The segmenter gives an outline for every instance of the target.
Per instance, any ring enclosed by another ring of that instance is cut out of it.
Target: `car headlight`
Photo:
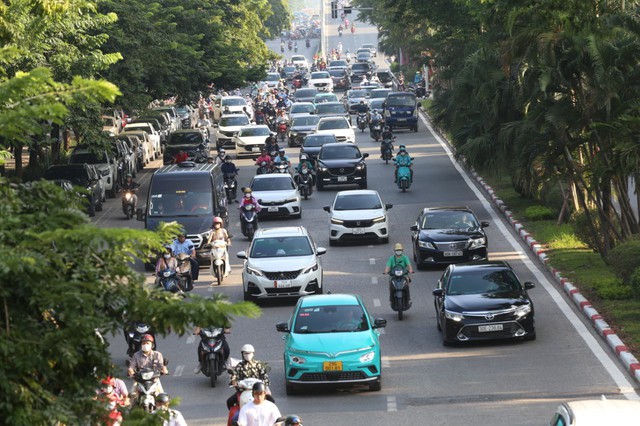
[[[373,219],[373,223],[381,223],[385,221],[386,219],[386,217],[384,216],[383,216]]]
[[[328,170],[328,168],[323,166],[319,166],[318,169],[319,171],[323,172],[327,172]]]
[[[299,365],[306,363],[306,359],[300,356],[296,355],[291,355],[290,353],[289,358],[290,362],[294,364],[301,364]]]
[[[458,322],[463,320],[464,318],[464,316],[463,315],[459,313],[446,310],[445,311],[445,317],[448,319]]]
[[[339,219],[332,218],[331,221],[332,224],[336,224],[340,225],[344,223],[344,221]]]
[[[484,246],[486,243],[486,238],[484,237],[480,238],[474,239],[470,239],[470,244],[469,248],[472,249],[478,248]]]
[[[375,357],[375,353],[376,352],[372,351],[360,356],[359,361],[362,363],[368,363],[372,361]]]
[[[531,306],[530,304],[526,304],[519,307],[515,310],[514,315],[519,318],[523,317],[530,313],[531,311]]]
[[[291,198],[287,199],[284,201],[285,203],[298,202],[299,200],[296,196],[295,198]]]
[[[357,170],[363,170],[365,168],[365,164],[363,163],[358,164],[355,168]]]
[[[420,248],[424,248],[434,250],[436,250],[432,243],[424,241],[419,241],[418,244]]]
[[[312,266],[307,268],[302,271],[302,274],[306,274],[311,272],[313,271],[317,271],[318,269],[318,264],[316,263]]]
[[[246,271],[248,274],[252,274],[256,276],[260,276],[261,277],[265,275],[260,271],[260,270],[246,266]]]

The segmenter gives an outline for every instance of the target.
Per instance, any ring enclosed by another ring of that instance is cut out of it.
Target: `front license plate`
[[[334,362],[323,362],[323,370],[326,371],[342,371],[342,362],[340,361],[336,361]]]
[[[352,232],[354,233],[352,234],[363,234],[365,233],[365,229],[363,228],[354,228]]]
[[[492,324],[494,325],[490,325],[478,326],[478,331],[481,332],[503,331],[503,324]]]
[[[445,257],[458,257],[463,255],[463,252],[461,251],[445,251],[444,254]]]
[[[259,152],[261,151],[260,147],[253,147],[252,150],[254,152]]]
[[[337,179],[338,182],[345,182],[347,181],[347,177],[345,176],[339,176]]]
[[[288,288],[292,287],[292,283],[291,280],[283,280],[281,281],[274,281],[274,288]]]
[[[280,209],[276,206],[269,206],[267,211],[270,212],[278,212],[279,210]]]

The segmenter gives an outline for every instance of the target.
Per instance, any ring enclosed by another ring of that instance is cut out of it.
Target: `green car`
[[[299,300],[288,323],[280,323],[276,325],[277,331],[287,333],[285,337],[284,360],[286,391],[287,395],[292,395],[297,388],[331,385],[336,387],[353,386],[366,386],[373,391],[379,391],[381,387],[381,355],[378,328],[386,327],[386,319],[371,319],[359,296],[350,294],[307,295]]]

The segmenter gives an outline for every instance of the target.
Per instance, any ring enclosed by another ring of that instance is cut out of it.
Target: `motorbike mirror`
[[[444,290],[442,288],[438,288],[433,290],[432,294],[437,297],[440,297],[444,295]]]
[[[386,319],[380,318],[376,318],[374,321],[373,328],[381,328],[386,327],[387,323]]]
[[[289,332],[290,330],[288,324],[289,323],[284,322],[282,323],[280,323],[276,324],[276,330],[279,332]]]
[[[385,207],[387,210],[392,208],[394,206],[391,204],[387,203],[386,202]]]
[[[418,226],[416,225],[412,225],[410,228],[411,231],[417,232],[418,230]]]
[[[324,211],[329,212],[330,212],[331,208],[330,210],[330,206],[324,206],[323,209]]]
[[[326,253],[326,248],[322,247],[318,247],[316,251],[317,256],[318,255],[322,255]]]
[[[166,357],[164,357],[163,360],[164,366],[167,366],[169,363],[169,359]]]
[[[247,259],[247,256],[245,251],[241,251],[237,253],[236,256],[241,259]]]
[[[535,284],[532,282],[525,282],[524,285],[525,289],[527,289],[527,290],[535,288]]]
[[[490,223],[486,221],[482,221],[484,222],[481,222],[481,226],[482,228],[489,227],[490,225]]]

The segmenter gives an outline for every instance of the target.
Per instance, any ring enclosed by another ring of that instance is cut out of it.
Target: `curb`
[[[635,380],[640,383],[640,363],[628,348],[586,298],[580,292],[578,288],[549,263],[544,247],[533,238],[530,233],[526,231],[521,223],[514,219],[513,214],[505,203],[496,196],[495,192],[473,168],[469,168],[460,162],[459,165],[468,170],[471,175],[478,183],[514,230],[517,235],[521,238],[529,249],[539,260],[551,274],[555,280],[588,320],[597,332],[605,341],[611,350],[621,362]],[[428,115],[422,111],[426,119],[430,122]]]

